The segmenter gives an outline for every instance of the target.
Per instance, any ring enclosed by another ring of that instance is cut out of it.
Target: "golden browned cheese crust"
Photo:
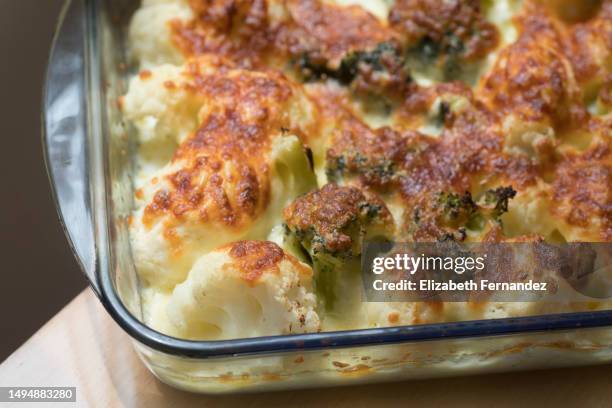
[[[442,109],[444,114],[439,118],[443,127],[440,137],[431,137],[414,130],[387,127],[372,129],[352,113],[343,95],[318,88],[311,90],[311,95],[317,100],[325,115],[332,117],[338,124],[331,134],[326,158],[327,176],[331,181],[344,181],[387,196],[395,194],[399,196],[407,216],[403,221],[407,224],[412,223],[414,212],[419,211],[424,221],[428,212],[437,212],[434,204],[440,192],[454,192],[462,194],[467,191],[481,192],[487,186],[511,185],[517,188],[525,188],[535,183],[540,168],[525,157],[509,155],[503,152],[503,137],[495,126],[495,117],[476,100],[469,89],[456,82],[429,88],[414,88],[412,99],[408,99],[400,115],[409,117],[418,114],[437,97],[444,95],[460,95],[468,104],[460,111]],[[435,220],[429,219],[431,232],[426,232],[426,228],[419,228],[419,233],[409,238],[422,239],[441,236],[441,230],[434,227]]]
[[[454,52],[461,54],[461,60],[468,61],[481,58],[496,47],[499,40],[499,34],[497,28],[486,20],[481,12],[479,0],[454,1],[422,0],[396,0],[389,16],[391,25],[406,36],[405,40],[408,44],[415,45],[432,46],[432,50],[443,53]]]
[[[306,54],[314,61],[319,61],[332,67],[337,67],[340,63],[342,58],[351,52],[372,49],[382,42],[394,41],[394,33],[373,16],[360,7],[355,6],[341,7],[329,4],[316,0],[287,0],[287,7],[290,17],[289,22],[283,26],[278,35],[278,44],[294,59]]]
[[[495,26],[485,20],[478,1],[398,0],[390,11],[387,25],[358,5],[342,6],[319,0],[250,1],[240,0],[188,0],[195,17],[189,22],[172,21],[174,40],[186,55],[196,55],[211,51],[232,54],[237,57],[257,53],[273,45],[294,56],[310,51],[318,57],[338,62],[341,57],[350,51],[367,49],[385,41],[400,41],[410,45],[425,38],[435,42],[442,41],[441,50],[452,48],[454,38],[462,42],[461,52],[467,60],[482,57],[497,45],[499,35]],[[271,7],[285,7],[284,14],[280,19],[270,17]]]
[[[269,29],[266,0],[188,0],[195,17],[190,22],[175,21],[171,22],[173,41],[185,55],[194,56],[210,53],[214,53],[230,57],[245,66],[258,65],[260,61],[260,56],[269,46],[272,38]]]
[[[259,158],[270,149],[270,135],[282,128],[295,134],[316,153],[314,167],[320,169],[318,192],[297,199],[284,213],[289,224],[311,224],[325,233],[337,229],[346,217],[354,216],[355,201],[363,200],[363,194],[379,194],[389,207],[400,205],[402,218],[394,220],[400,231],[410,231],[416,212],[431,212],[440,193],[470,194],[476,202],[489,190],[508,186],[517,191],[516,200],[530,195],[561,204],[545,210],[555,222],[574,227],[596,240],[610,241],[610,121],[612,52],[612,1],[604,0],[568,16],[557,2],[523,0],[510,23],[517,37],[509,40],[487,14],[490,7],[479,1],[396,0],[384,20],[356,5],[347,6],[319,0],[250,1],[236,0],[189,0],[194,17],[191,21],[171,21],[174,43],[191,63],[183,84],[168,84],[209,99],[225,101],[221,108],[208,113],[196,132],[180,145],[172,160],[181,166],[168,177],[173,188],[160,190],[144,210],[147,223],[163,212],[179,219],[189,212],[202,220],[214,220],[241,229],[265,209],[269,198],[269,169]],[[463,81],[461,77],[437,79],[430,84],[415,81],[408,60],[430,56],[429,65],[477,64],[484,69],[474,84]],[[321,118],[311,129],[291,129],[288,119],[277,109],[302,85]],[[220,64],[216,72],[200,73],[196,57],[213,53],[232,62]],[[506,239],[501,226],[484,230],[480,239]],[[341,234],[328,242],[339,247],[345,245]],[[419,239],[419,234],[407,234],[400,238]],[[227,162],[234,163],[230,174],[224,169]],[[438,234],[422,233],[426,240]],[[231,188],[222,183],[230,178]]]
[[[517,20],[520,32],[519,40],[503,50],[492,70],[485,81],[481,94],[491,110],[501,116],[517,113],[523,121],[549,121],[557,128],[571,124],[579,124],[586,116],[585,108],[581,104],[581,92],[574,75],[571,64],[564,53],[564,43],[562,35],[552,18],[547,15],[543,6],[532,4]]]
[[[568,154],[561,160],[556,170],[554,182],[554,199],[558,204],[554,210],[557,214],[570,224],[601,231],[601,241],[612,241],[612,198],[610,188],[612,184],[612,153],[609,143],[599,142],[585,152],[578,154],[574,153]]]
[[[168,215],[180,222],[188,217],[194,222],[213,222],[232,228],[243,228],[266,208],[270,194],[270,170],[267,162],[261,159],[270,151],[273,138],[284,132],[299,135],[303,133],[302,129],[294,128],[285,107],[289,99],[294,96],[294,90],[283,74],[272,71],[261,73],[233,68],[231,63],[222,61],[211,70],[203,64],[210,64],[210,59],[192,60],[183,76],[183,82],[171,86],[178,87],[202,100],[215,101],[199,112],[205,117],[198,127],[177,149],[169,166],[177,169],[166,175],[168,187],[160,189],[145,209],[143,219],[145,225],[149,225],[162,215]]]
[[[227,301],[247,310],[252,295],[296,316],[283,323],[282,333],[366,328],[542,313],[537,303],[498,304],[479,297],[467,302],[361,302],[360,258],[367,242],[612,242],[612,0],[145,0],[130,32],[134,60],[140,69],[119,105],[136,131],[138,152],[134,211],[129,218],[131,249],[143,287],[154,289],[146,313],[160,308],[169,292],[180,324],[185,307],[197,299],[191,324],[196,330],[208,309],[200,306],[208,276],[234,288]],[[573,311],[580,308],[559,303],[545,307],[544,311]]]
[[[286,8],[286,15],[280,19],[274,20],[269,17],[270,3],[263,0],[250,1],[238,0],[189,0],[196,18],[186,23],[177,21],[172,23],[173,39],[185,55],[192,56],[212,52],[224,55],[243,65],[260,65],[272,52],[295,60],[306,54],[314,61],[322,61],[333,66],[339,65],[341,59],[350,52],[372,48],[382,42],[394,40],[395,34],[373,16],[359,7],[354,6],[342,7],[316,0],[288,0],[281,2]]]
[[[237,261],[237,266],[242,274],[242,279],[251,284],[255,283],[264,273],[278,273],[278,266],[281,261],[287,260],[293,264],[294,268],[302,274],[312,274],[311,270],[292,256],[286,253],[277,244],[267,241],[238,241],[228,245],[229,249],[229,256]]]

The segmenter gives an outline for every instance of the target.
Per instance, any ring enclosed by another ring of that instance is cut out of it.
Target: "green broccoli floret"
[[[464,56],[465,46],[462,40],[452,33],[446,33],[440,40],[436,40],[428,36],[423,37],[415,44],[409,47],[406,52],[406,68],[412,70],[419,72],[424,72],[443,81],[457,80],[465,69],[466,63]]]
[[[303,78],[308,81],[332,78],[345,85],[352,83],[355,79],[360,78],[366,80],[366,76],[377,76],[376,81],[409,81],[409,77],[404,69],[403,57],[397,46],[388,42],[383,42],[371,50],[361,50],[348,53],[341,61],[337,67],[332,67],[325,59],[313,57],[313,53],[304,53],[295,63]],[[373,78],[367,78],[367,82],[372,82]]]
[[[397,1],[394,5],[390,14],[390,22],[399,32],[404,34],[407,43],[406,62],[409,69],[443,81],[462,79],[476,80],[479,62],[497,46],[499,38],[498,29],[485,18],[478,1],[460,2],[426,1],[418,2]]]
[[[422,204],[415,207],[411,221],[412,225],[410,229],[415,240],[462,241],[466,239],[469,232],[484,232],[488,227],[501,226],[501,215],[508,211],[508,203],[516,194],[516,190],[509,186],[495,189],[487,190],[478,201],[474,201],[471,192],[460,194],[453,192],[441,192],[437,194],[433,205]]]
[[[402,65],[402,57],[397,47],[390,43],[381,43],[374,49],[370,51],[360,51],[354,52],[346,56],[341,62],[339,70],[341,77],[348,79],[350,83],[359,73],[361,68],[367,68],[368,70],[380,72],[396,68]]]
[[[328,157],[325,170],[327,179],[330,183],[338,183],[342,180],[344,175],[347,170],[347,161],[344,155],[341,155],[336,157]]]
[[[466,192],[462,194],[442,192],[439,196],[439,206],[442,208],[444,216],[449,220],[455,221],[456,220],[463,221],[468,219],[476,213],[478,207],[473,200],[470,192]]]
[[[358,257],[361,253],[361,246],[364,239],[380,235],[387,235],[392,223],[391,216],[383,201],[376,197],[367,197],[356,187],[341,187],[335,184],[327,184],[321,189],[299,197],[283,211],[287,230],[292,233],[311,257],[321,254],[331,255],[336,258],[344,259]]]
[[[334,184],[327,184],[323,188],[300,197],[284,210],[286,241],[292,248],[302,248],[315,272],[315,281],[318,292],[324,300],[326,310],[344,310],[348,300],[346,283],[360,279],[360,258],[364,241],[369,240],[388,240],[393,237],[394,227],[391,215],[383,201],[376,197],[367,197],[356,187],[341,187]]]
[[[510,186],[506,187],[500,187],[496,189],[486,191],[480,204],[482,209],[488,209],[491,215],[494,219],[499,221],[501,215],[508,211],[508,201],[516,196],[516,191]]]
[[[500,223],[502,214],[508,211],[508,206],[509,200],[515,197],[516,191],[510,186],[487,190],[477,204],[473,199],[470,192],[466,192],[462,195],[454,193],[440,193],[439,200],[444,212],[445,221],[452,223],[460,223],[467,227],[474,226],[474,222],[482,218]]]
[[[309,81],[331,78],[337,78],[337,71],[329,68],[326,60],[314,58],[311,53],[304,53],[295,61],[295,65],[298,69],[304,80]]]
[[[328,154],[326,173],[328,181],[334,183],[339,183],[349,174],[361,176],[367,185],[385,186],[392,182],[396,175],[396,165],[393,161],[383,158],[367,158],[358,152],[348,157],[344,155],[334,157]]]

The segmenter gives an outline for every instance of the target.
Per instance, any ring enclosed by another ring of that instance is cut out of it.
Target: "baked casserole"
[[[130,51],[135,73],[119,104],[138,141],[134,210],[130,220],[131,247],[141,283],[145,324],[157,330],[178,338],[212,340],[492,318],[605,308],[604,302],[529,303],[525,302],[362,302],[360,260],[364,241],[381,238],[399,242],[612,242],[612,114],[612,0],[588,0],[143,0],[130,25]]]

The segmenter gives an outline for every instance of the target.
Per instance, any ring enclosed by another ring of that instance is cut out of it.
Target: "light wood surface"
[[[224,397],[196,395],[175,390],[159,382],[148,372],[132,349],[130,338],[112,321],[92,293],[88,289],[77,297],[0,366],[0,386],[77,386],[77,405],[87,407],[180,407],[184,406],[215,407],[295,407],[306,406],[361,407],[384,406],[459,406],[463,407],[486,406],[496,407],[513,406],[581,406],[612,406],[612,366],[578,368],[419,381],[324,389],[229,396]],[[63,405],[55,403],[35,405],[58,407]]]

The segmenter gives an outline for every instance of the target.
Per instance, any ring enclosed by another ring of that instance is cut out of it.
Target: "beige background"
[[[63,235],[51,198],[49,184],[44,166],[41,145],[40,117],[43,77],[56,20],[63,0],[0,0],[0,150],[1,154],[0,163],[0,362],[22,343],[84,287],[85,282]]]

